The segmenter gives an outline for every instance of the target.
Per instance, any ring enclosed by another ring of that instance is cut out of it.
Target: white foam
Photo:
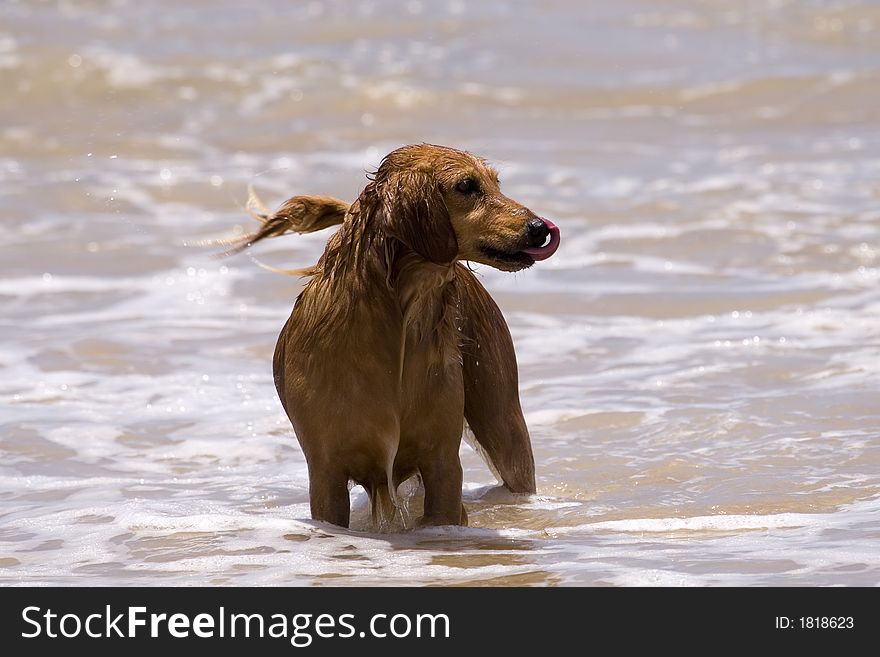
[[[164,67],[148,64],[138,57],[130,52],[115,51],[103,46],[90,46],[84,50],[85,59],[90,60],[95,66],[104,71],[110,84],[119,88],[134,88],[145,87],[159,80],[170,78],[180,77],[182,73],[178,67]]]
[[[720,532],[782,528],[805,526],[816,521],[810,514],[785,513],[773,515],[730,515],[702,516],[686,518],[641,518],[595,522],[568,528],[558,528],[548,531],[555,536],[561,536],[583,532],[604,531],[627,532],[648,532],[665,533],[682,531],[695,532],[715,531]]]

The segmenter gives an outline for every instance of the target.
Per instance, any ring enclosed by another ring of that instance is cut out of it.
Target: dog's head
[[[370,186],[378,197],[385,232],[428,260],[440,264],[461,260],[483,263],[504,271],[518,271],[553,255],[560,243],[559,229],[551,222],[538,216],[501,193],[497,173],[482,160],[468,153],[444,147],[424,144],[401,147],[384,158]]]

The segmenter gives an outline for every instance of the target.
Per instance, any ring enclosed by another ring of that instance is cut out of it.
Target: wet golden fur
[[[420,145],[401,148],[388,155],[354,204],[327,197],[295,196],[273,214],[257,209],[263,226],[257,233],[244,237],[236,248],[289,231],[309,232],[341,223],[315,266],[303,271],[310,277],[278,339],[273,365],[276,387],[308,462],[312,518],[349,526],[349,480],[363,485],[370,495],[374,522],[380,525],[398,512],[397,485],[417,474],[425,486],[424,524],[467,524],[467,516],[462,503],[462,472],[458,453],[465,420],[485,457],[509,490],[519,493],[535,492],[534,460],[518,396],[517,367],[512,341],[500,310],[470,270],[457,261],[483,262],[500,269],[516,270],[532,264],[503,254],[523,248],[525,224],[536,215],[500,193],[497,173],[482,160],[467,153],[439,146]]]

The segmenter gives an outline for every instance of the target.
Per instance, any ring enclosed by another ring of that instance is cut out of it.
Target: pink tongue
[[[544,260],[552,256],[556,251],[560,244],[560,232],[558,227],[547,219],[542,218],[542,220],[548,228],[550,232],[550,238],[546,245],[539,247],[534,247],[523,249],[523,252],[529,255],[533,260],[538,261]]]

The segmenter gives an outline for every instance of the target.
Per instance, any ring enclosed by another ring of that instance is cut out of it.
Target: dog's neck
[[[342,284],[346,290],[368,297],[378,291],[373,286],[382,285],[396,297],[401,311],[404,338],[409,344],[429,347],[443,361],[460,358],[459,349],[460,321],[455,283],[455,263],[435,264],[423,258],[376,227],[361,221],[357,213],[353,213],[340,230],[330,240],[324,255],[317,265],[317,276],[333,289]],[[331,306],[327,312],[334,313]]]
[[[457,311],[453,283],[455,277],[454,270],[454,263],[439,265],[427,261],[411,251],[406,250],[398,255],[392,264],[389,282],[398,299],[403,317],[404,329],[417,344],[427,339],[455,328]]]
[[[402,249],[390,264],[390,271],[389,283],[397,291],[403,307],[410,303],[414,295],[427,294],[429,295],[440,291],[454,279],[453,263],[445,264],[437,264],[429,262],[420,256],[409,250]]]

